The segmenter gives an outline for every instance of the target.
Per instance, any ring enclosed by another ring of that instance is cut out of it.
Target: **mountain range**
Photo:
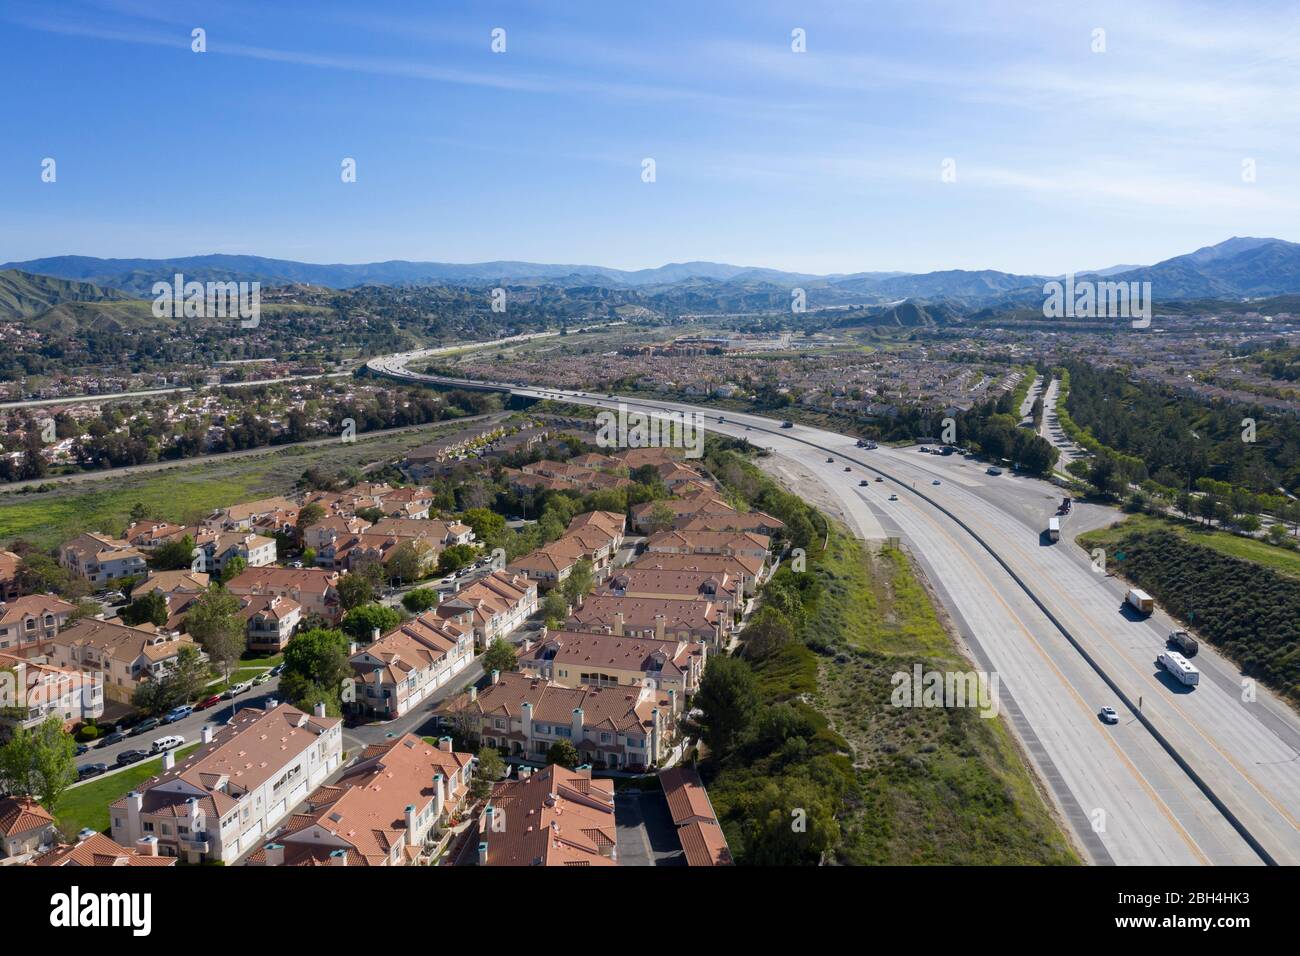
[[[397,260],[360,264],[318,264],[245,255],[218,254],[167,259],[108,259],[80,256],[63,256],[0,264],[0,275],[0,314],[30,314],[61,301],[152,297],[153,282],[170,281],[177,272],[194,281],[258,281],[265,287],[301,284],[337,289],[365,286],[542,286],[634,292],[644,297],[664,297],[706,309],[711,301],[732,305],[788,300],[792,287],[805,288],[810,307],[853,304],[891,306],[902,302],[943,303],[959,309],[985,309],[1005,304],[1012,307],[1042,299],[1044,282],[1056,277],[985,270],[945,270],[926,273],[877,272],[819,275],[701,261],[673,263],[651,269],[623,270],[591,265],[498,261],[463,264]],[[1237,300],[1300,292],[1300,244],[1275,238],[1234,238],[1147,266],[1126,265],[1078,272],[1076,281],[1089,278],[1118,282],[1151,282],[1154,300],[1161,302],[1201,299]],[[49,284],[49,276],[72,283],[63,290]]]

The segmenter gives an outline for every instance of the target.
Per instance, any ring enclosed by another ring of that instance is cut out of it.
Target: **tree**
[[[483,746],[477,753],[477,764],[471,785],[471,794],[475,800],[484,800],[490,795],[494,783],[502,778],[505,771],[505,763],[495,747]]]
[[[468,545],[451,545],[442,551],[439,557],[438,570],[444,574],[459,570],[475,559],[477,552],[474,548]]]
[[[499,637],[494,639],[482,656],[482,662],[483,670],[488,673],[495,671],[505,672],[514,671],[518,665],[517,653],[512,645],[507,641]]]
[[[664,502],[658,501],[651,508],[645,519],[646,530],[650,535],[667,530],[671,528],[676,518],[674,511]]]
[[[557,628],[563,624],[569,613],[569,606],[561,588],[552,588],[546,595],[542,602],[542,610],[547,628]]]
[[[504,517],[486,508],[471,508],[462,514],[461,521],[473,529],[475,535],[478,540],[487,543],[497,543],[506,530],[506,522]]]
[[[743,632],[744,646],[743,651],[744,657],[748,660],[758,661],[770,656],[787,644],[794,640],[794,634],[788,619],[775,608],[765,605],[751,617]]]
[[[702,736],[715,760],[721,760],[734,748],[749,731],[758,712],[759,700],[756,680],[748,665],[736,658],[714,657],[708,663],[693,705],[702,712],[699,722],[702,728]]]
[[[134,708],[150,716],[160,716],[178,704],[180,699],[173,684],[164,677],[143,679],[136,687],[132,694],[131,703]]]
[[[581,759],[579,752],[570,740],[562,738],[554,742],[547,751],[547,763],[559,765],[571,770],[577,767]]]
[[[434,588],[415,588],[403,596],[401,600],[403,606],[411,613],[418,614],[437,606],[439,599],[439,594]]]
[[[156,548],[148,557],[149,564],[156,570],[181,570],[191,568],[194,540],[190,535],[185,535],[181,538],[168,541]]]
[[[592,591],[594,585],[593,568],[592,562],[585,557],[576,562],[569,575],[560,586],[569,605],[576,606]]]
[[[421,556],[413,542],[408,540],[400,543],[393,548],[387,562],[389,578],[398,582],[413,581],[420,577],[423,564]]]
[[[64,732],[61,719],[53,715],[31,729],[18,725],[7,743],[0,748],[0,786],[13,794],[33,798],[51,813],[55,813],[62,795],[76,779],[75,744],[71,736]]]
[[[222,570],[220,580],[223,585],[232,580],[244,571],[247,567],[247,560],[238,555],[234,555],[227,560]]]
[[[341,628],[349,637],[359,642],[370,642],[376,629],[381,635],[398,626],[402,619],[400,613],[394,609],[373,602],[358,606],[348,611],[343,619]]]
[[[119,614],[122,621],[128,625],[135,626],[148,622],[160,627],[165,624],[170,616],[166,598],[160,591],[151,591],[121,610]]]
[[[211,660],[222,667],[224,677],[229,680],[231,668],[247,648],[246,626],[238,616],[241,609],[241,603],[238,598],[222,588],[212,587],[197,598],[187,613],[185,623],[187,631],[205,650]]]
[[[310,710],[317,703],[325,703],[329,713],[336,716],[340,712],[341,696],[344,681],[351,678],[353,673],[348,658],[348,638],[340,630],[316,628],[298,634],[287,646],[284,653],[284,669],[280,687],[285,696],[301,709]]]
[[[839,841],[839,826],[832,801],[826,793],[811,780],[787,776],[779,783],[768,781],[756,796],[745,846],[745,863],[753,865],[818,865],[824,854]]]
[[[341,606],[347,611],[374,600],[374,586],[363,574],[349,573],[341,577],[337,586],[337,590]]]
[[[306,505],[299,511],[296,526],[300,535],[308,528],[322,520],[325,516],[325,509],[319,504],[314,502]]]

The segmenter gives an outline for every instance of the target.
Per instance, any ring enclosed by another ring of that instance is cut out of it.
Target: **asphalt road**
[[[685,404],[629,398],[628,407],[702,412],[711,431],[747,438],[772,450],[777,463],[810,476],[863,538],[897,533],[918,557],[976,658],[999,676],[1005,713],[1082,847],[1093,862],[1127,864],[1259,864],[1263,859],[1112,690],[1097,668],[1133,703],[1212,793],[1276,863],[1300,864],[1300,717],[1262,687],[1254,701],[1243,701],[1238,670],[1205,644],[1195,661],[1203,674],[1201,686],[1190,692],[1165,677],[1152,662],[1175,623],[1160,611],[1145,621],[1121,613],[1124,583],[1094,571],[1087,555],[1072,543],[1074,533],[1119,519],[1116,510],[1081,504],[1067,520],[1062,541],[1052,545],[1043,533],[1062,491],[1050,483],[1014,475],[986,476],[980,464],[954,456],[921,455],[915,448],[859,450],[851,438],[799,425],[787,430],[760,416],[718,412]],[[612,406],[619,400],[517,386],[511,391],[527,397],[562,397],[575,403]],[[1119,725],[1103,725],[1095,714],[1105,704],[1120,710]],[[402,368],[392,357],[374,361],[389,374]],[[878,472],[888,480],[859,487],[859,481]],[[1058,629],[1053,617],[1075,638],[1077,648]]]

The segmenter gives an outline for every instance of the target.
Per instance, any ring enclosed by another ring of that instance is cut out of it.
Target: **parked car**
[[[132,749],[121,752],[116,759],[117,766],[126,766],[143,760],[150,756],[150,752],[142,749]]]
[[[105,773],[109,768],[108,764],[104,763],[93,763],[78,768],[77,776],[79,780],[87,779]]]
[[[272,677],[278,677],[284,670],[285,664],[282,662],[271,668],[270,673]]]
[[[213,694],[198,702],[195,706],[194,710],[203,710],[213,706],[217,705],[221,702],[222,698],[220,694]]]
[[[161,725],[161,720],[157,718],[151,717],[140,722],[130,729],[130,736],[135,736],[152,730]]]
[[[120,591],[112,591],[104,594],[104,601],[111,605],[118,605],[126,603],[127,597]]]
[[[250,689],[252,685],[251,681],[243,681],[229,687],[222,696],[226,699],[232,699]]]
[[[124,732],[119,730],[115,730],[101,739],[103,746],[111,746],[126,740],[128,735]]]
[[[266,683],[271,680],[272,676],[269,671],[257,675],[252,681],[253,686],[259,686]]]
[[[158,754],[179,747],[185,743],[185,738],[181,735],[169,735],[153,740],[151,747],[151,753]]]
[[[166,724],[173,723],[191,715],[193,712],[193,707],[186,705],[181,705],[174,708],[163,717],[161,723]]]
[[[74,751],[75,756],[81,756],[88,752],[90,748],[88,744],[80,743],[75,746]]]

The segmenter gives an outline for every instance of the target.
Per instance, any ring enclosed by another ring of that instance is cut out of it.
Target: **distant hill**
[[[64,303],[121,300],[129,298],[126,294],[114,289],[102,288],[96,284],[27,273],[19,270],[5,269],[0,272],[0,320],[10,320],[38,315],[54,306]]]
[[[886,305],[910,299],[931,303],[945,301],[967,310],[1000,305],[1027,306],[1042,298],[1042,284],[1050,277],[988,270],[944,270],[920,274],[881,272],[817,275],[704,261],[670,263],[653,269],[621,270],[591,265],[534,263],[508,260],[463,264],[396,260],[358,264],[316,264],[254,256],[222,254],[165,259],[104,259],[80,256],[60,256],[0,266],[151,298],[152,283],[182,273],[188,281],[257,281],[268,287],[300,284],[344,290],[362,287],[442,286],[478,288],[496,285],[561,289],[588,295],[597,289],[661,298],[670,308],[701,311],[788,306],[792,289],[804,288],[809,305]],[[1300,244],[1275,239],[1238,237],[1148,266],[1116,266],[1076,274],[1080,278],[1151,282],[1153,297],[1162,302],[1201,298],[1232,300],[1300,292]]]

